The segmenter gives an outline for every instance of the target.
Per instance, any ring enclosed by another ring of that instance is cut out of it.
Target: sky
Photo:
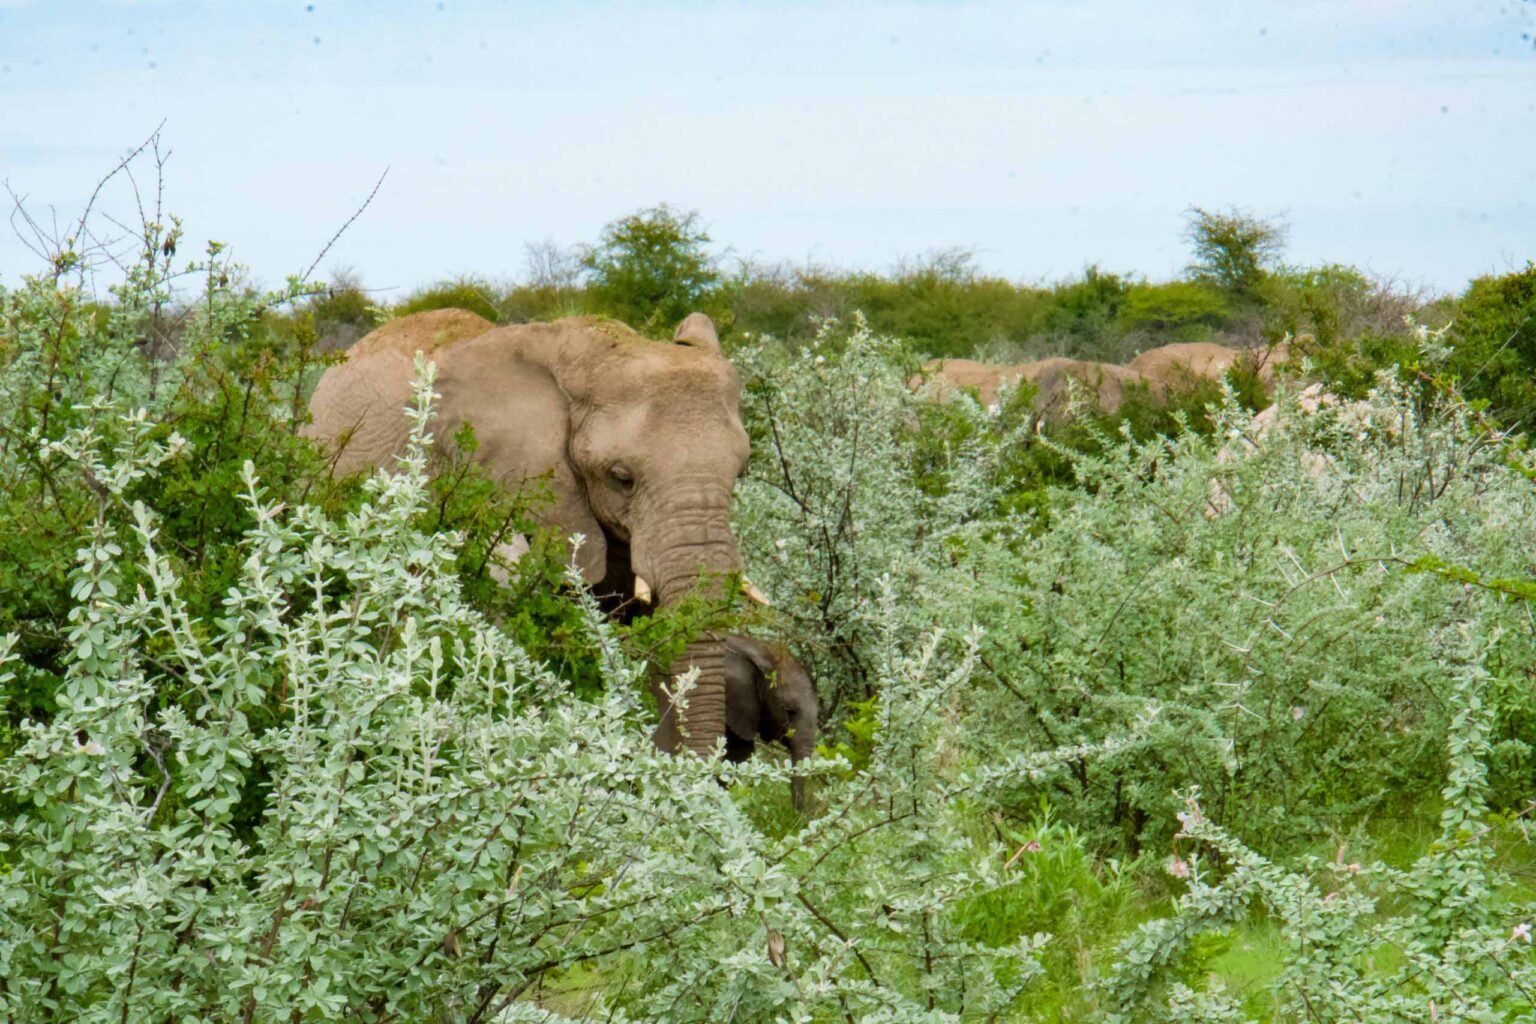
[[[0,0],[0,177],[44,226],[78,216],[98,180],[163,121],[164,206],[184,219],[188,248],[216,238],[268,285],[308,267],[382,176],[378,196],[320,262],[321,276],[348,270],[388,299],[451,276],[523,277],[528,243],[591,243],[608,221],[661,202],[699,213],[723,259],[880,270],[943,248],[970,248],[980,270],[1016,281],[1049,282],[1077,276],[1087,264],[1156,280],[1176,276],[1188,261],[1187,209],[1237,207],[1288,225],[1290,263],[1347,262],[1407,287],[1456,292],[1473,276],[1514,270],[1536,256],[1536,6],[1534,0],[1355,0],[924,3],[476,3],[430,0],[352,2]],[[0,286],[42,269],[38,258],[0,222]],[[97,207],[124,222],[137,216],[128,181],[113,181]],[[140,190],[153,190],[153,164],[137,165]]]

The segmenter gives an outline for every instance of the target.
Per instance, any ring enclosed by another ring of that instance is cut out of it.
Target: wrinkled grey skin
[[[726,637],[726,757],[733,762],[743,762],[753,755],[757,741],[779,743],[788,750],[793,763],[812,757],[817,739],[818,707],[814,684],[803,665],[783,647],[740,636]],[[805,808],[805,778],[794,778],[790,785],[796,810]]]

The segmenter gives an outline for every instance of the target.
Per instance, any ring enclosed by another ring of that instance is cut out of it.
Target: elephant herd
[[[671,343],[652,342],[618,321],[589,316],[501,328],[463,309],[441,309],[393,319],[363,338],[321,376],[311,400],[309,435],[330,448],[336,475],[391,464],[406,445],[415,356],[418,351],[437,364],[436,455],[448,455],[462,427],[472,424],[477,442],[472,458],[505,487],[543,477],[554,499],[540,512],[544,524],[583,538],[573,555],[583,577],[606,608],[633,608],[636,602],[672,606],[693,595],[720,599],[737,580],[749,597],[762,599],[741,574],[742,561],[729,521],[734,482],[745,472],[749,449],[740,414],[740,383],[707,316],[694,312],[679,325]],[[782,743],[796,762],[812,755],[817,731],[816,690],[803,665],[785,648],[746,637],[705,633],[651,681],[661,718],[653,739],[662,750],[708,755],[722,739],[728,759],[750,758],[758,742]],[[1026,380],[1037,385],[1037,409],[1047,418],[1061,415],[1068,378],[1097,392],[1101,408],[1114,412],[1131,384],[1162,396],[1179,373],[1218,377],[1247,353],[1203,343],[1153,349],[1123,367],[1060,358],[1008,367],[945,359],[927,367],[943,389],[973,388],[990,404],[1003,384]],[[696,683],[686,702],[673,709],[669,685],[691,669]],[[1256,369],[1266,375],[1285,354],[1272,352]],[[796,807],[804,806],[804,778],[791,783]]]
[[[963,359],[932,359],[923,369],[936,383],[936,395],[942,398],[960,388],[974,389],[984,404],[995,404],[1004,384],[1011,388],[1023,382],[1036,386],[1035,410],[1045,421],[1056,422],[1067,416],[1070,394],[1068,380],[1078,383],[1105,413],[1116,413],[1130,391],[1142,388],[1152,401],[1165,401],[1171,388],[1197,379],[1221,380],[1234,366],[1252,369],[1266,387],[1273,383],[1276,369],[1289,359],[1289,345],[1284,343],[1265,349],[1237,349],[1209,342],[1175,343],[1148,350],[1123,366],[1119,365],[1056,357],[1015,365],[992,364]]]

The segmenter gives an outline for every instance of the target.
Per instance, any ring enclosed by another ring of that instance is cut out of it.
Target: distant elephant
[[[1118,411],[1130,386],[1145,386],[1156,401],[1164,398],[1162,384],[1147,379],[1134,370],[1116,365],[1057,357],[1022,364],[1000,365],[964,359],[940,359],[927,362],[923,368],[939,383],[934,393],[941,398],[947,398],[957,388],[974,388],[985,406],[995,403],[1002,385],[1017,388],[1021,381],[1035,385],[1034,409],[1046,420],[1056,423],[1065,417],[1069,398],[1068,379],[1080,384],[1100,410],[1112,414]]]
[[[1256,374],[1266,390],[1273,386],[1277,369],[1290,360],[1290,345],[1286,341],[1268,347],[1239,349],[1208,342],[1186,342],[1169,344],[1142,352],[1128,363],[1126,367],[1161,385],[1173,387],[1199,377],[1220,382],[1234,366]]]
[[[313,422],[307,433],[332,447],[336,473],[389,464],[406,442],[414,356],[420,350],[437,363],[438,412],[433,428],[437,446],[446,450],[465,423],[472,424],[479,444],[472,458],[508,487],[545,475],[555,500],[542,514],[546,523],[586,537],[578,556],[579,570],[598,593],[622,602],[642,591],[665,607],[693,593],[722,597],[723,575],[740,572],[741,561],[730,525],[732,486],[745,469],[750,448],[739,414],[740,386],[737,373],[723,355],[711,320],[698,312],[682,321],[671,344],[649,341],[622,323],[590,316],[499,328],[465,310],[437,310],[400,317],[366,336],[321,377],[310,403]],[[681,724],[656,686],[663,713],[655,742],[672,752],[684,745],[679,725],[686,725],[686,748],[703,754],[725,733],[725,642],[708,634],[687,647],[670,671],[676,675],[695,665],[700,672]]]
[[[753,639],[734,635],[726,637],[726,757],[733,762],[743,762],[753,755],[757,741],[779,743],[786,747],[794,764],[811,757],[816,745],[819,712],[814,684],[804,666],[784,648]],[[805,778],[796,777],[790,784],[795,808],[805,809]]]

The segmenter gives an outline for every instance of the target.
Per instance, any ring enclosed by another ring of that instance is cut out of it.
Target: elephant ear
[[[701,312],[694,312],[684,319],[677,328],[673,340],[675,344],[703,349],[717,355],[721,354],[721,348],[715,326],[710,317]]]
[[[450,440],[467,424],[473,428],[477,445],[474,460],[511,492],[538,486],[532,482],[543,477],[553,501],[535,508],[537,519],[570,535],[580,533],[585,537],[576,561],[589,585],[602,582],[607,570],[607,546],[603,529],[590,508],[584,484],[570,458],[571,404],[549,367],[538,358],[539,350],[515,333],[523,328],[502,328],[455,347],[440,357],[437,390],[442,396],[436,432],[440,443]]]
[[[760,737],[760,725],[763,715],[760,696],[773,669],[771,662],[765,664],[754,642],[738,637],[728,637],[726,641],[726,725],[729,731],[744,740],[757,741]]]

